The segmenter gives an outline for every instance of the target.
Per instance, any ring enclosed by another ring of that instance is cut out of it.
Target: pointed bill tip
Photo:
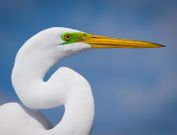
[[[164,45],[159,45],[162,47],[167,47]]]

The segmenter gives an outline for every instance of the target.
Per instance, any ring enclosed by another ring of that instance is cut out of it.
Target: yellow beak
[[[103,36],[98,35],[94,35],[88,34],[88,38],[85,38],[83,42],[84,42],[91,45],[92,48],[153,48],[166,47],[163,45],[151,42],[142,41],[138,40],[132,40],[126,39],[114,38]]]

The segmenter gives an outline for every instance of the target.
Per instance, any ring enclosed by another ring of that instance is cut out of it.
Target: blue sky
[[[177,43],[177,26],[177,1],[173,0],[166,1],[166,0],[104,0],[77,1],[67,0],[34,0],[0,0],[0,104],[11,101],[20,102],[12,89],[10,76],[15,56],[18,50],[27,39],[36,33],[48,27],[59,26],[72,28],[84,31],[89,33],[100,34],[110,36],[144,40],[156,42],[166,45],[166,48],[158,49],[119,49],[97,50],[90,51],[75,55],[63,60],[51,69],[47,76],[48,78],[59,66],[67,66],[75,70],[80,73],[88,79],[92,87],[96,106],[96,114],[93,127],[92,135],[170,135],[176,135],[177,133]],[[56,124],[63,112],[63,108],[61,107],[49,111],[43,110],[44,113]]]

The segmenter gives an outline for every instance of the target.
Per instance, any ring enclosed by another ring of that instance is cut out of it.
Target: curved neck
[[[90,86],[86,83],[87,86],[85,88],[85,80],[82,77],[81,80],[82,82],[84,80],[84,85],[80,84],[75,87],[71,87],[70,82],[71,78],[70,73],[59,70],[57,70],[47,82],[42,81],[46,73],[51,67],[54,64],[64,56],[59,56],[56,58],[51,54],[53,54],[52,50],[49,50],[50,58],[47,54],[38,55],[37,51],[30,54],[31,53],[26,54],[24,49],[22,48],[17,55],[15,64],[13,69],[12,76],[12,82],[16,92],[19,97],[23,103],[27,106],[31,108],[37,109],[46,108],[50,108],[61,105],[65,105],[65,112],[63,117],[61,121],[54,128],[50,130],[44,131],[48,135],[58,134],[65,135],[69,135],[73,134],[78,135],[88,135],[93,121],[94,113],[94,103],[92,93]],[[75,75],[73,78],[74,81],[78,76],[74,71],[68,71]],[[61,84],[66,81],[69,84]],[[68,78],[65,77],[68,76]]]

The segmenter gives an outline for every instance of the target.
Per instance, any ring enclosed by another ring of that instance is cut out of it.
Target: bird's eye
[[[64,35],[64,40],[68,41],[69,39],[70,41],[70,37],[71,37],[69,33],[68,33]]]

